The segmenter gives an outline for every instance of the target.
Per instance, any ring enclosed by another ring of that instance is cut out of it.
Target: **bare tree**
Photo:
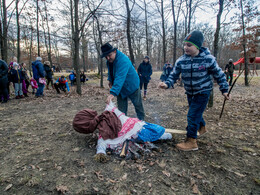
[[[130,57],[130,59],[133,65],[135,66],[135,61],[133,51],[131,40],[131,32],[130,34],[131,30],[131,11],[132,9],[130,9],[128,0],[125,0],[126,9],[127,13],[127,38],[129,51]],[[133,9],[134,4],[133,3],[132,7]]]

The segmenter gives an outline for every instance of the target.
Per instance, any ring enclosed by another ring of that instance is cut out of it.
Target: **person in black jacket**
[[[52,68],[51,69],[50,63],[49,61],[45,61],[44,63],[45,77],[47,81],[46,88],[48,91],[50,82],[52,87],[54,90],[53,79],[53,75],[52,77],[53,73]]]
[[[5,61],[1,60],[0,61],[0,95],[1,99],[0,97],[0,102],[5,103],[8,101],[8,67]]]
[[[149,82],[151,78],[152,72],[152,66],[149,61],[149,57],[147,56],[146,55],[142,63],[139,65],[138,69],[138,73],[140,80],[140,90],[142,90],[142,86],[144,86],[144,94],[143,99],[146,100],[147,96],[147,87]]]
[[[226,64],[225,68],[226,78],[228,82],[229,80],[229,86],[233,85],[232,84],[233,79],[233,75],[235,67],[233,63],[233,60],[231,59],[229,59],[229,63],[227,64]],[[229,79],[230,77],[230,81]]]

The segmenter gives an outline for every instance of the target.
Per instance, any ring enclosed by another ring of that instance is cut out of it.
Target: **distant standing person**
[[[5,61],[1,60],[0,61],[0,98],[1,96],[0,102],[5,103],[7,103],[8,99],[8,67]]]
[[[187,96],[189,107],[187,118],[188,124],[186,128],[187,132],[185,142],[180,143],[176,145],[177,148],[184,151],[198,150],[197,140],[197,130],[200,134],[201,135],[207,132],[205,126],[206,124],[203,118],[203,113],[206,107],[213,85],[212,77],[217,81],[220,90],[225,98],[229,100],[228,91],[228,84],[225,77],[224,73],[218,65],[216,61],[214,56],[211,55],[208,49],[202,46],[204,40],[204,36],[201,32],[196,30],[190,33],[184,40],[184,50],[185,54],[176,61],[174,69],[171,73],[168,79],[164,82],[159,83],[158,87],[166,89],[173,85],[177,80],[181,74]]]
[[[44,88],[44,84],[40,83],[39,80],[40,78],[44,78],[45,76],[44,69],[43,65],[41,61],[42,61],[42,58],[41,57],[37,57],[36,59],[37,60],[32,63],[33,78],[37,81],[38,86],[37,91],[35,95],[36,97],[40,97],[44,96],[43,94]]]
[[[20,68],[22,72],[22,75],[24,79],[22,85],[22,87],[23,93],[25,97],[28,97],[28,88],[30,84],[29,77],[27,73],[26,64],[27,63],[21,63],[20,66],[22,68]]]
[[[12,81],[15,87],[15,93],[16,99],[24,98],[22,87],[23,82],[24,78],[22,74],[22,72],[19,68],[19,64],[15,62],[13,64],[13,69],[11,71],[11,83]]]
[[[45,61],[44,63],[45,77],[47,81],[46,88],[48,91],[49,87],[50,82],[52,87],[54,90],[53,79],[53,71],[51,67],[51,65],[49,61]]]
[[[229,81],[229,86],[233,85],[232,84],[233,79],[233,75],[235,67],[233,63],[233,60],[231,59],[229,59],[229,63],[228,64],[227,63],[225,67],[226,77],[227,81]],[[229,79],[230,76],[230,81]]]
[[[160,78],[161,81],[166,81],[170,74],[173,70],[173,68],[172,64],[171,64],[167,62],[168,63],[164,64],[163,71]]]
[[[142,86],[144,86],[144,94],[143,99],[146,100],[147,96],[147,90],[148,84],[151,78],[152,72],[152,65],[150,63],[148,55],[147,57],[146,55],[143,61],[139,66],[138,69],[138,73],[140,80],[140,89],[142,93]]]
[[[129,58],[124,54],[116,48],[115,48],[108,43],[101,46],[102,53],[101,58],[105,57],[107,61],[108,73],[108,78],[110,90],[110,96],[109,94],[106,100],[107,104],[115,97],[117,97],[117,102],[119,110],[127,115],[128,105],[128,98],[131,100],[135,108],[136,113],[139,120],[144,120],[145,115],[143,106],[142,101],[140,89],[139,87],[140,83],[139,77],[136,71]]]

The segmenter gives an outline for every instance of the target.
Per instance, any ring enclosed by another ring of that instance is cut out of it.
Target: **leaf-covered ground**
[[[105,164],[95,162],[93,158],[97,139],[96,134],[90,135],[83,135],[74,131],[71,124],[76,113],[85,108],[91,108],[101,113],[105,107],[105,100],[108,93],[107,82],[104,89],[99,87],[99,81],[92,79],[82,87],[83,95],[78,97],[73,87],[71,95],[65,96],[64,94],[58,95],[52,90],[45,90],[45,98],[35,98],[30,94],[29,98],[18,100],[12,100],[6,104],[0,104],[0,194],[132,194],[254,194],[260,194],[260,108],[260,77],[252,79],[250,87],[244,87],[242,77],[232,91],[232,100],[226,102],[225,110],[221,120],[219,118],[223,99],[216,85],[214,107],[206,110],[204,114],[209,132],[198,140],[199,150],[195,152],[183,152],[176,149],[175,144],[183,140],[186,135],[175,135],[172,141],[155,143],[160,147],[161,151],[155,151],[148,156],[144,156],[137,160],[124,160],[112,155],[109,162]],[[144,103],[147,122],[156,123],[169,128],[184,130],[186,126],[187,100],[182,87],[176,85],[175,89],[163,90],[156,88],[158,81],[159,73],[154,73],[153,78],[149,86],[148,99]],[[129,103],[129,115],[135,117],[133,106]]]

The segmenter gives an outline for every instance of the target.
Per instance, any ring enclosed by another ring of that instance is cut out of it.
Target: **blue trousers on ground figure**
[[[187,137],[194,138],[196,139],[197,137],[197,133],[198,129],[202,126],[205,126],[206,124],[203,118],[203,113],[206,108],[209,99],[210,93],[210,91],[207,91],[202,94],[191,95],[187,94],[188,104],[189,102],[189,108],[187,116],[188,126],[186,127],[187,133]]]

